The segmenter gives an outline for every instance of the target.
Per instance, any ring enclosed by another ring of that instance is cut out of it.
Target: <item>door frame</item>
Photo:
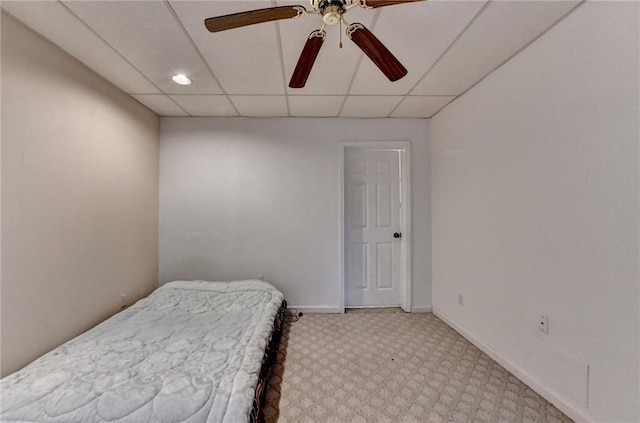
[[[339,282],[340,296],[339,313],[345,313],[345,222],[345,208],[344,201],[345,189],[344,185],[346,180],[345,173],[345,149],[350,148],[357,148],[373,150],[400,150],[400,161],[402,182],[400,192],[400,197],[402,206],[400,216],[400,229],[402,234],[401,243],[401,270],[400,274],[401,294],[401,308],[406,312],[410,312],[412,303],[412,285],[411,222],[411,171],[410,167],[411,159],[411,141],[340,141],[339,146],[339,223]]]

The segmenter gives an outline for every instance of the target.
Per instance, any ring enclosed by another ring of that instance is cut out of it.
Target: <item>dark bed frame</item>
[[[283,300],[274,320],[269,342],[266,347],[259,375],[258,383],[256,389],[252,409],[249,420],[250,423],[265,423],[264,409],[266,404],[268,380],[274,365],[277,359],[278,350],[282,334],[284,319],[287,307],[287,301]]]

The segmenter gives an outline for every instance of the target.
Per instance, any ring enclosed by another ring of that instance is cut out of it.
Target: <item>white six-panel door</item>
[[[346,148],[345,153],[345,217],[344,221],[345,247],[345,307],[354,307],[397,306],[401,304],[401,259],[400,206],[400,150],[377,150],[357,148]]]

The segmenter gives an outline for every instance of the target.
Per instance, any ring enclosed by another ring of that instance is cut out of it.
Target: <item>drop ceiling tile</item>
[[[428,1],[383,8],[373,32],[389,49],[408,70],[408,74],[403,78],[395,82],[390,82],[368,58],[364,59],[358,69],[350,94],[376,94],[380,95],[407,94],[447,48],[456,37],[481,9],[486,1]]]
[[[197,93],[204,94],[218,94],[222,92],[206,65],[201,59],[166,4],[160,1],[63,1],[67,6],[160,88],[164,93],[177,94]],[[172,74],[183,73],[192,78],[193,82],[190,86],[180,86],[171,80]]]
[[[289,96],[289,106],[291,116],[306,117],[337,117],[344,100],[344,96]]]
[[[250,117],[279,117],[288,116],[287,107],[287,101],[285,96],[241,96],[235,95],[229,97],[238,110],[241,116]]]
[[[83,63],[88,67],[127,93],[160,93],[156,87],[73,14],[59,2],[47,1],[2,1],[2,8],[12,15]]]
[[[156,113],[161,116],[187,116],[189,115],[166,95],[160,94],[142,94],[140,95],[133,95],[131,96]]]
[[[438,112],[451,101],[456,97],[453,96],[407,96],[392,113],[390,117],[409,118],[430,118]]]
[[[342,117],[387,117],[403,98],[402,96],[348,96],[346,100],[342,111],[340,115]]]
[[[277,34],[276,23],[264,23],[210,34],[203,23],[206,18],[273,6],[270,1],[216,1],[212,2],[194,1],[171,1],[171,5],[223,87],[228,94],[284,94],[284,83]]]
[[[346,95],[358,63],[359,58],[363,55],[358,47],[345,36],[345,26],[329,26],[325,29],[327,36],[315,62],[314,66],[305,87],[300,89],[293,89],[288,87],[289,82],[294,71],[301,53],[310,33],[320,28],[322,24],[322,18],[318,15],[308,15],[292,20],[279,22],[282,44],[282,50],[287,88],[288,94],[301,95]],[[349,10],[344,17],[350,22],[359,22],[370,28],[376,12],[355,7]],[[309,10],[311,9],[307,1],[277,1],[278,5],[291,5],[298,4],[303,5]],[[340,33],[342,33],[343,48],[339,49]]]
[[[410,94],[415,95],[456,95],[461,93],[485,76],[549,27],[576,5],[578,1],[495,1],[488,6],[470,27],[417,86]]]
[[[170,97],[192,116],[237,116],[237,113],[230,101],[225,95],[171,95]]]

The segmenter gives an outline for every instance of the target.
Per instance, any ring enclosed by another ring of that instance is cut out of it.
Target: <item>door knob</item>
[[[401,238],[402,236],[402,234],[397,232],[393,234],[394,238]]]

